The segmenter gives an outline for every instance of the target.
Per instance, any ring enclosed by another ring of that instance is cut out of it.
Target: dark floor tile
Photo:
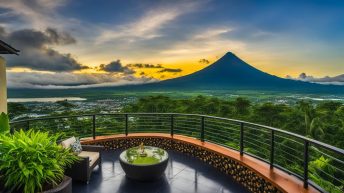
[[[165,172],[165,176],[160,180],[152,182],[139,182],[128,179],[122,169],[119,163],[118,158],[121,151],[105,151],[102,156],[102,167],[96,167],[92,174],[89,184],[77,182],[73,182],[73,192],[76,193],[152,193],[212,193],[249,192],[236,183],[228,176],[216,170],[210,166],[202,162],[195,158],[175,152],[169,151],[170,160],[167,168]]]

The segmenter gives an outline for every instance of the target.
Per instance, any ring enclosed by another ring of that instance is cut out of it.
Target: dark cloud
[[[146,64],[139,63],[135,64],[128,64],[127,66],[131,67],[140,68],[163,68],[161,64],[153,65],[155,64]]]
[[[200,59],[198,62],[201,64],[209,64],[211,62],[209,60],[205,59]]]
[[[0,37],[3,38],[5,36],[6,32],[5,28],[1,26],[0,27]]]
[[[340,85],[344,85],[344,74],[332,77],[328,76],[327,76],[320,78],[308,75],[306,73],[302,73],[296,78],[294,78],[289,75],[286,76],[287,79],[301,80],[302,81],[310,82],[324,84],[331,84]]]
[[[166,72],[171,73],[177,73],[182,72],[182,69],[177,68],[179,69],[177,69],[169,68],[165,68],[159,71],[158,72],[158,73],[162,73]]]
[[[48,28],[44,31],[39,31],[31,29],[27,29],[19,30],[7,33],[5,29],[1,27],[0,32],[0,37],[14,47],[20,50],[20,55],[15,57],[8,57],[8,67],[22,67],[40,71],[52,71],[56,72],[71,71],[81,70],[89,67],[84,66],[76,61],[71,54],[64,54],[57,51],[48,46],[55,45],[64,45],[73,44],[77,42],[72,36],[67,33],[58,31],[52,28]]]
[[[115,72],[127,74],[131,74],[135,73],[135,71],[131,69],[126,66],[124,66],[122,65],[120,60],[115,60],[117,61],[113,61],[108,64],[101,64],[98,69],[99,70],[107,72]]]
[[[298,78],[301,79],[307,79],[309,77],[305,74],[307,73],[301,73]],[[313,78],[313,77],[312,76],[312,78]]]
[[[51,42],[57,44],[72,44],[76,43],[76,39],[69,34],[65,32],[59,32],[55,29],[51,28],[47,28],[46,31],[45,31]]]

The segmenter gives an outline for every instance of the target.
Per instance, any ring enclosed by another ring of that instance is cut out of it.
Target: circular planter
[[[151,181],[159,179],[164,173],[165,170],[167,166],[168,162],[169,159],[168,154],[165,150],[155,147],[149,146],[145,146],[144,149],[148,157],[153,156],[158,159],[157,163],[136,163],[132,159],[128,159],[128,151],[133,150],[133,148],[128,149],[124,151],[120,154],[120,162],[121,166],[126,174],[128,178],[140,181]],[[163,152],[163,156],[159,155],[152,155],[152,153],[157,152],[155,151],[159,150],[161,155],[162,151]],[[136,155],[140,157],[140,154]],[[137,148],[138,150],[138,147],[134,147]]]

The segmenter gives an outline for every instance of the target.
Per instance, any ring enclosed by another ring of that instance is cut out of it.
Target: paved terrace
[[[126,178],[125,174],[120,165],[119,160],[119,155],[122,150],[111,150],[103,152],[103,160],[102,167],[97,167],[92,174],[91,179],[88,185],[84,183],[76,182],[73,183],[73,193],[131,193],[209,193],[244,193],[248,192],[243,186],[233,181],[231,177],[220,172],[219,171],[195,158],[179,153],[172,151],[168,151],[170,158],[168,166],[165,172],[165,177],[159,181],[151,182],[137,182]]]

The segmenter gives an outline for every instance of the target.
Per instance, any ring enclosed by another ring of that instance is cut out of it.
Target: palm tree
[[[305,132],[306,136],[314,138],[318,138],[319,135],[321,138],[323,134],[324,136],[323,124],[320,119],[320,118],[316,116],[316,111],[314,107],[311,102],[302,100],[298,102],[299,109],[304,112],[305,122]]]
[[[314,118],[313,118],[310,124],[309,131],[310,136],[316,139],[321,139],[324,135],[325,134],[323,128],[324,130],[324,125],[322,121],[321,122],[320,118],[316,117]]]

